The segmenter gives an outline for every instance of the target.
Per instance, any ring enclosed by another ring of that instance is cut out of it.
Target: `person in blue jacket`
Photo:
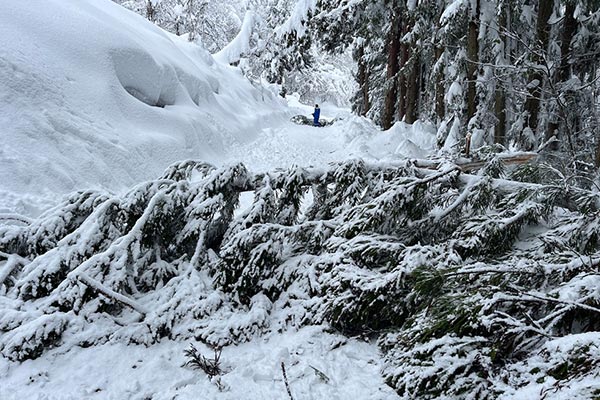
[[[314,113],[312,114],[314,118],[314,126],[320,126],[319,121],[320,113],[320,109],[317,103],[315,106]]]

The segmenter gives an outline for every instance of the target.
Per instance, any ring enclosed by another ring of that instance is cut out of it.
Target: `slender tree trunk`
[[[497,87],[495,93],[495,114],[497,118],[497,122],[495,126],[494,133],[494,142],[500,144],[504,145],[506,140],[505,141],[506,131],[506,97],[504,89],[501,87]]]
[[[361,45],[357,50],[358,68],[357,75],[357,79],[359,86],[362,99],[360,108],[356,111],[362,116],[365,116],[370,109],[369,86],[369,80],[368,69],[367,64],[364,58],[364,46]]]
[[[506,113],[506,90],[501,81],[497,80],[496,82],[495,95],[495,109],[494,109],[497,120],[494,130],[494,142],[505,145],[506,123],[507,118]],[[499,27],[502,37],[507,30],[508,22],[508,13],[509,11],[507,2],[502,2],[499,18]],[[497,57],[504,65],[507,61],[508,46],[506,41],[510,39],[506,38],[501,38],[502,42],[501,54]]]
[[[571,55],[571,42],[577,30],[577,22],[574,15],[576,7],[575,1],[569,1],[566,5],[561,37],[561,62],[557,72],[558,82],[565,82],[570,78],[571,72],[569,60]],[[545,138],[545,140],[549,140],[552,136],[556,135],[560,125],[560,120],[564,121],[565,116],[559,107],[558,112],[560,114],[549,122]],[[550,147],[556,151],[558,142]],[[571,134],[571,132],[564,132],[567,134]]]
[[[392,11],[392,23],[389,34],[388,41],[388,54],[386,76],[386,90],[383,113],[382,116],[382,125],[383,129],[389,129],[392,125],[396,109],[397,91],[397,75],[399,71],[400,32],[401,16],[400,9],[396,8]]]
[[[408,102],[407,95],[408,90],[407,73],[407,64],[410,58],[410,44],[405,41],[401,41],[400,46],[399,74],[398,79],[398,92],[397,115],[398,120],[404,120],[407,113]],[[411,23],[408,15],[405,15],[402,21],[402,25],[400,29],[401,35],[403,38],[411,29]]]
[[[554,5],[554,0],[539,0],[537,19],[537,27],[535,52],[532,56],[532,60],[534,64],[538,65],[544,62],[544,56],[547,52],[549,37],[549,19],[552,13]],[[540,103],[542,93],[543,79],[543,74],[537,67],[531,74],[529,80],[531,85],[525,105],[525,110],[528,116],[527,121],[527,126],[535,133],[538,126],[538,122]]]
[[[398,120],[403,120],[406,114],[407,108],[407,102],[406,98],[407,88],[407,82],[405,69],[409,58],[409,47],[407,43],[403,42],[400,45],[400,72],[398,78],[398,93],[397,116]],[[405,22],[405,28],[403,29],[403,33],[407,30],[407,25]]]
[[[444,55],[444,47],[439,42],[435,49],[435,57],[438,68],[434,73],[435,75],[435,109],[437,120],[437,126],[445,119],[445,96],[444,73],[442,59]]]
[[[596,168],[600,168],[600,141],[598,138],[597,140],[595,156],[595,166]]]
[[[480,4],[480,0],[474,0],[473,4],[475,8],[471,10],[468,27],[467,46],[467,55],[468,59],[467,68],[467,77],[468,81],[467,92],[467,121],[469,121],[475,114],[477,107],[476,86],[479,57],[478,35],[479,31]]]
[[[575,0],[570,0],[566,5],[561,42],[561,62],[559,72],[559,79],[563,82],[567,81],[570,77],[570,67],[571,43],[577,29],[577,22],[575,18],[576,4]]]
[[[420,58],[418,54],[413,55],[413,61],[411,66],[410,73],[407,80],[406,105],[406,111],[405,122],[412,125],[418,118],[419,89],[420,77]]]

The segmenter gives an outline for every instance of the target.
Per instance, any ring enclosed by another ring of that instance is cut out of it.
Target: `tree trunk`
[[[474,3],[475,9],[471,9],[468,27],[467,46],[467,55],[468,59],[467,66],[467,78],[468,82],[467,93],[467,121],[471,120],[475,114],[477,107],[476,86],[479,57],[478,35],[479,31],[480,4],[480,0],[475,0],[472,4]]]
[[[441,60],[444,55],[444,48],[439,42],[435,49],[435,57],[438,70],[434,71],[435,77],[435,109],[437,120],[435,125],[439,125],[445,118],[445,96],[444,73],[442,60]]]
[[[502,87],[497,87],[495,93],[495,114],[497,118],[497,122],[495,126],[494,133],[494,143],[497,143],[503,145],[505,144],[506,128],[506,98],[504,90]]]
[[[558,82],[566,82],[570,77],[570,70],[571,42],[577,30],[577,22],[574,15],[576,7],[575,1],[567,1],[563,22],[561,38],[561,62],[557,74]],[[554,117],[555,118],[548,123],[548,128],[545,137],[545,141],[549,140],[552,136],[556,135],[560,125],[560,120],[564,121],[565,115],[559,107],[558,111],[559,115]],[[550,146],[553,150],[557,150],[558,143],[554,143]],[[566,134],[570,134],[570,132],[565,132]],[[560,94],[556,93],[557,97]]]
[[[552,13],[554,4],[554,0],[540,0],[538,5],[537,26],[536,42],[538,48],[534,47],[534,53],[531,59],[536,66],[544,62],[544,56],[547,52],[549,37],[549,19]],[[530,75],[529,79],[531,87],[528,92],[528,96],[525,105],[525,110],[527,114],[527,126],[535,133],[538,126],[539,109],[542,92],[543,79],[543,75],[537,67]]]
[[[400,45],[400,65],[399,63],[400,72],[398,78],[398,95],[397,116],[398,120],[403,120],[406,114],[407,110],[407,99],[406,101],[407,85],[406,73],[404,70],[408,61],[409,57],[409,47],[407,43],[403,42]],[[405,20],[405,27],[403,30],[403,34],[408,28]]]
[[[410,74],[407,79],[406,104],[406,111],[405,122],[412,125],[418,118],[419,82],[420,84],[420,58],[417,52],[413,57],[413,62],[411,63]]]
[[[382,116],[382,125],[383,129],[389,129],[392,125],[396,109],[397,91],[397,75],[399,71],[399,63],[401,10],[397,8],[392,11],[392,22],[388,38],[388,54],[386,76],[386,90],[383,113]]]
[[[357,81],[359,86],[362,99],[362,103],[360,107],[357,111],[361,116],[365,116],[370,109],[369,86],[369,80],[368,69],[367,64],[364,58],[364,47],[362,44],[357,51],[358,66],[357,77]]]
[[[494,128],[494,143],[505,145],[506,123],[507,118],[506,113],[506,97],[505,88],[502,82],[496,79],[495,100],[494,110],[497,121]],[[507,2],[502,2],[499,17],[499,28],[502,36],[506,30],[507,32],[509,10]],[[508,34],[506,38],[501,38],[502,44],[501,52],[498,56],[499,61],[503,64],[507,64],[507,58],[508,48],[507,39],[509,41]]]
[[[559,72],[559,80],[563,82],[567,81],[570,77],[570,67],[571,43],[577,29],[577,22],[575,18],[576,5],[574,0],[570,0],[566,5],[561,42],[561,62]]]

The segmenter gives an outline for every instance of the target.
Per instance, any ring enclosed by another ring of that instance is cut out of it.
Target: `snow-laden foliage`
[[[296,167],[255,175],[240,164],[218,169],[202,162],[187,161],[171,166],[159,179],[139,185],[123,196],[90,191],[74,194],[32,223],[1,226],[0,237],[0,353],[15,362],[36,357],[52,346],[89,346],[110,341],[151,344],[163,337],[200,340],[215,348],[246,341],[266,332],[324,323],[344,334],[377,337],[385,358],[384,377],[403,398],[495,398],[536,382],[542,391],[558,390],[568,382],[580,382],[582,393],[593,394],[592,378],[598,374],[600,355],[594,342],[598,340],[600,304],[598,195],[566,185],[519,182],[522,167],[508,172],[496,158],[472,175],[452,163],[400,162],[396,164],[372,164],[354,159],[321,169]],[[252,204],[239,201],[243,192],[253,192]]]
[[[419,0],[319,0],[309,23],[314,42],[333,54],[351,47],[357,66],[356,80],[358,85],[352,100],[354,111],[372,119],[385,129],[390,129],[397,120],[412,124],[420,119],[431,122],[438,129],[438,146],[445,152],[457,153],[493,144],[524,150],[542,150],[555,167],[570,174],[586,174],[600,166],[599,117],[598,113],[600,12],[599,1],[581,0],[556,1],[552,0]]]
[[[190,41],[201,41],[209,51],[214,52],[223,48],[236,36],[242,24],[244,4],[237,0],[222,0],[218,1],[200,0],[112,0],[124,7],[141,15],[166,30],[178,35],[186,35]]]

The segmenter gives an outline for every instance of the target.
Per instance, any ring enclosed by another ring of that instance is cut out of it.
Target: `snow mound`
[[[343,125],[343,129],[347,134],[347,138],[350,142],[349,146],[357,156],[381,160],[412,158],[426,158],[436,152],[436,132],[434,126],[418,121],[411,125],[403,122],[397,122],[387,131],[375,131],[369,126],[373,123],[365,117],[351,116],[337,124]]]
[[[4,41],[0,49],[0,122],[2,137],[0,152],[0,212],[37,213],[42,199],[51,198],[84,187],[94,187],[118,191],[156,175],[174,161],[192,157],[216,162],[238,142],[252,139],[257,131],[253,128],[262,115],[281,109],[281,104],[271,93],[256,89],[237,69],[218,64],[206,50],[163,31],[139,16],[107,0],[33,0],[29,2],[6,1],[0,14],[0,34]],[[29,194],[30,201],[24,200],[23,194]]]

